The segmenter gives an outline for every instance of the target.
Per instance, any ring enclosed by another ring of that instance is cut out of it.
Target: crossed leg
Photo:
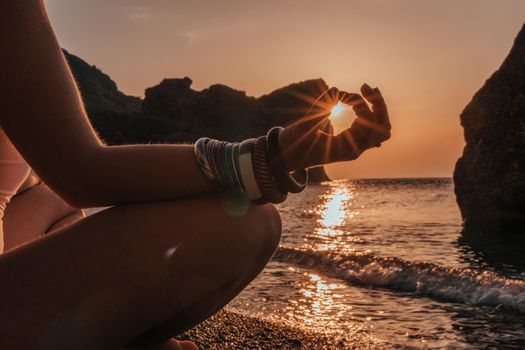
[[[49,235],[0,255],[0,279],[4,281],[0,295],[0,325],[0,349],[115,349],[125,346],[151,346],[158,344],[204,320],[221,308],[244,288],[262,270],[278,244],[280,236],[280,217],[273,206],[247,206],[244,214],[238,216],[230,215],[224,206],[224,196],[219,193],[171,201],[119,205],[78,221]]]
[[[3,220],[3,225],[5,250],[9,250],[40,237],[49,232],[61,227],[64,227],[84,217],[83,211],[72,207],[68,204],[48,187],[42,183],[38,183],[25,191],[13,197],[6,208]]]

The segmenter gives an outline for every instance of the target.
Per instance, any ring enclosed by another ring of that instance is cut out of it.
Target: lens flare
[[[340,102],[339,102],[332,108],[330,118],[333,118],[338,116],[343,110],[343,104]]]

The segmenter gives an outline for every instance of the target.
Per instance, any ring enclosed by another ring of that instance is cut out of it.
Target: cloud
[[[124,11],[126,15],[131,21],[138,22],[142,22],[146,21],[150,19],[152,15],[152,10],[150,5],[135,5],[137,6],[132,6],[124,7]]]
[[[180,34],[182,35],[180,36],[184,37],[184,38],[189,45],[193,44],[197,38],[197,33],[193,32],[185,32]]]

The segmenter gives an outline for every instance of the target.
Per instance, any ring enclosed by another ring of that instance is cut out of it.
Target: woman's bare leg
[[[153,343],[164,339],[205,319],[237,294],[264,266],[278,244],[281,222],[273,206],[248,206],[245,214],[236,217],[226,213],[223,196],[216,194],[181,200],[123,205],[108,209],[0,256],[0,278],[6,282],[0,295],[0,304],[5,310],[0,311],[0,348],[35,349],[113,349],[128,344],[138,336],[142,343]]]
[[[72,207],[68,204],[48,187],[44,184],[40,183],[13,197],[6,208],[3,220],[4,239],[6,251],[33,240],[44,235],[49,231],[66,226],[84,217],[83,211]]]
[[[4,234],[6,242],[6,250],[10,250],[16,247],[38,238],[50,232],[67,226],[85,217],[83,210],[75,209],[68,204],[47,186],[36,179],[38,181],[27,181],[30,183],[25,190],[13,197],[7,207],[3,220],[5,229]],[[174,340],[169,340],[158,346],[146,348],[149,350],[196,350],[195,346],[189,342],[178,342]]]
[[[59,229],[64,228],[86,217],[85,213],[81,210],[77,210],[77,211],[60,218],[56,221],[52,223],[48,230],[45,234],[47,234]]]
[[[85,217],[83,210],[75,209],[68,204],[47,186],[38,181],[27,181],[33,183],[22,192],[13,197],[8,205],[3,219],[5,228],[4,235],[7,243],[6,250],[9,250],[33,240],[53,231],[67,226]],[[178,342],[174,340],[169,340],[158,346],[152,347],[147,347],[148,350],[195,350],[196,346],[189,342]]]

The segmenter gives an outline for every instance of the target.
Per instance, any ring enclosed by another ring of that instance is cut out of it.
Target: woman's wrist
[[[299,163],[297,155],[291,149],[290,145],[292,145],[291,139],[289,133],[289,131],[286,127],[280,134],[278,138],[278,142],[279,148],[281,152],[282,159],[287,171],[292,172],[304,168]]]
[[[266,148],[269,167],[281,191],[285,192],[296,193],[302,192],[306,187],[308,180],[308,172],[303,168],[296,171],[297,178],[293,176],[287,168],[283,158],[283,153],[279,144],[279,137],[285,129],[281,127],[274,127],[266,134]]]
[[[257,204],[270,203],[279,203],[286,199],[287,193],[300,193],[306,186],[308,177],[305,168],[290,168],[294,170],[301,170],[293,177],[282,156],[280,141],[280,135],[284,130],[280,127],[275,127],[270,130],[267,135],[254,139],[245,140],[240,144],[204,138],[197,140],[194,146],[194,153],[195,159],[201,171],[211,182],[215,183],[224,190],[238,192],[243,192],[247,194],[248,198]]]

